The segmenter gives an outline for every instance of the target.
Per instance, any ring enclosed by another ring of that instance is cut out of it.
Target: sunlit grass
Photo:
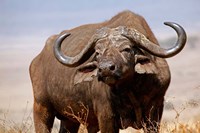
[[[197,122],[183,123],[162,123],[161,128],[161,133],[200,133],[200,121],[195,121]]]
[[[190,123],[162,123],[161,126],[160,133],[200,133],[200,122],[198,121]],[[2,122],[0,125],[0,133],[30,133],[34,132],[33,126],[33,122],[32,125],[26,124],[28,125],[22,125],[25,127],[22,127],[16,124],[11,122],[11,124],[7,125],[2,125]],[[87,132],[83,126],[82,128],[84,129],[79,130],[79,133],[87,133]],[[136,131],[136,133],[143,133],[143,132],[141,129],[140,131]],[[57,130],[53,130],[53,133],[55,133],[59,131],[56,129]],[[128,130],[127,133],[129,133]]]
[[[184,122],[178,119],[181,117],[184,108],[178,111],[174,108],[173,109],[176,113],[176,115],[174,119],[170,121],[166,122],[163,121],[161,124],[160,129],[160,133],[200,133],[200,115],[194,118],[190,118],[192,119],[188,122]],[[21,123],[15,123],[15,121],[13,120],[8,120],[7,117],[8,113],[7,112],[3,112],[3,118],[0,118],[0,133],[34,133],[34,124],[32,116],[32,111],[28,113],[27,109],[26,109],[23,117]],[[86,129],[88,125],[87,124],[85,120],[87,120],[86,116],[88,116],[88,108],[85,108],[86,111],[82,112],[80,112],[77,116],[73,113],[73,109],[72,112],[72,114],[67,114],[70,115],[74,118],[78,119],[78,120],[81,124],[81,126],[79,130],[79,133],[87,133]],[[52,133],[56,133],[59,132],[59,128],[58,121],[54,126]],[[123,131],[123,133],[143,133],[143,130],[135,130],[135,132],[130,131],[126,130],[127,131]]]

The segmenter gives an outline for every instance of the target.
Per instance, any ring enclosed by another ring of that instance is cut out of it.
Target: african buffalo
[[[123,11],[109,20],[101,23],[84,25],[70,30],[63,31],[61,34],[52,36],[48,39],[44,48],[40,54],[33,60],[30,66],[30,74],[33,86],[34,100],[34,119],[35,129],[37,133],[51,132],[55,116],[61,121],[60,132],[69,132],[74,133],[78,131],[80,123],[84,122],[89,133],[95,133],[100,130],[103,133],[118,133],[120,129],[124,129],[130,126],[137,129],[143,128],[145,132],[159,132],[159,125],[163,110],[164,96],[170,82],[170,73],[168,65],[164,58],[172,57],[181,51],[186,42],[186,34],[183,28],[178,24],[170,22],[164,23],[176,31],[178,38],[174,46],[168,49],[164,49],[160,47],[154,35],[143,17],[128,11]]]

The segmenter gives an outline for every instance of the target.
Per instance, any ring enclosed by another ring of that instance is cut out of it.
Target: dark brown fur
[[[118,89],[113,90],[111,87],[104,83],[98,81],[96,77],[91,81],[78,83],[74,85],[74,79],[77,69],[76,67],[67,67],[58,62],[54,56],[53,51],[53,47],[55,40],[59,35],[54,35],[48,39],[44,48],[40,54],[32,61],[30,68],[30,74],[33,86],[34,100],[34,120],[36,132],[50,132],[55,118],[56,117],[62,121],[60,132],[66,132],[68,131],[72,133],[77,132],[80,123],[68,114],[73,113],[78,116],[78,112],[85,109],[82,105],[88,108],[89,114],[86,122],[88,123],[87,129],[89,133],[97,132],[100,129],[102,133],[117,133],[120,128],[127,128],[127,126],[131,126],[135,128],[140,128],[145,127],[148,129],[153,126],[155,132],[158,132],[160,119],[162,115],[164,96],[170,81],[170,72],[167,63],[164,59],[153,57],[146,53],[146,56],[149,56],[151,64],[147,64],[147,69],[153,64],[157,72],[152,74],[145,73],[143,74],[136,73],[133,79],[127,79],[122,86]],[[120,13],[108,21],[102,23],[85,25],[63,32],[67,32],[71,33],[71,36],[64,40],[62,49],[68,56],[73,56],[79,53],[88,42],[88,41],[98,28],[107,27],[114,28],[120,26],[126,26],[130,28],[134,28],[145,35],[151,42],[158,43],[146,22],[142,17],[129,11],[125,11]],[[136,118],[134,111],[134,108],[129,97],[130,92],[135,96],[142,110],[142,118],[141,120],[142,126],[135,124]],[[91,61],[93,59],[89,59],[86,63]]]

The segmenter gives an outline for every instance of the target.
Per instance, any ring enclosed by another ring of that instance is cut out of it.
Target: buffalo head
[[[54,48],[54,53],[56,58],[62,63],[66,65],[71,67],[78,66],[83,59],[83,56],[89,53],[95,53],[93,61],[85,65],[79,67],[78,71],[87,76],[80,75],[75,79],[79,79],[79,82],[81,82],[80,77],[85,77],[84,80],[90,80],[92,76],[97,76],[99,80],[104,82],[109,85],[113,85],[124,80],[128,79],[129,76],[133,76],[135,72],[140,73],[153,73],[156,71],[155,66],[151,64],[150,60],[151,56],[147,56],[143,53],[146,52],[158,57],[165,58],[171,57],[175,55],[181,51],[184,46],[186,42],[186,34],[183,28],[179,25],[175,23],[169,22],[165,24],[173,28],[177,32],[178,38],[176,44],[172,48],[168,49],[162,49],[159,45],[155,44],[149,40],[141,33],[134,29],[121,26],[114,28],[109,28],[105,27],[97,31],[92,37],[86,46],[79,54],[74,57],[70,57],[65,55],[61,52],[61,43],[66,37],[70,35],[69,33],[64,34],[57,38]]]
[[[134,45],[132,41],[131,43],[131,40],[124,36],[123,35],[124,32],[127,32],[128,29],[125,27],[118,27],[112,29],[108,28],[104,28],[100,29],[97,33],[100,37],[96,43],[95,48],[95,60],[97,63],[97,72],[98,80],[102,81],[110,85],[116,84],[116,82],[121,81],[124,79],[127,79],[128,76],[132,76],[134,74],[135,56],[139,49],[134,48]]]

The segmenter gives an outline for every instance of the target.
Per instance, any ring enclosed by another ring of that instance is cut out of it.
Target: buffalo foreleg
[[[34,116],[35,132],[38,133],[50,133],[52,128],[55,116],[55,114],[54,116],[51,112],[50,114],[51,110],[49,107],[36,102],[34,102]]]
[[[160,128],[160,124],[162,116],[163,110],[163,102],[161,102],[161,100],[158,102],[156,102],[152,104],[151,108],[149,108],[147,112],[149,113],[144,116],[146,116],[144,120],[144,126],[143,128],[146,133],[159,133]]]
[[[98,104],[99,105],[101,105],[98,108],[97,115],[99,126],[99,130],[100,128],[101,133],[119,133],[119,127],[118,123],[119,125],[118,120],[116,114],[113,109],[111,105],[111,103],[107,102],[108,103],[100,104],[102,105]]]
[[[106,115],[107,116],[100,116],[98,122],[99,120],[99,125],[101,133],[109,133],[107,132],[112,133],[119,133],[119,128],[117,122],[117,121],[114,116],[110,116],[110,117]]]
[[[65,120],[61,120],[60,129],[59,133],[77,133],[79,129],[80,123],[76,122],[78,123],[72,122],[74,121]]]

